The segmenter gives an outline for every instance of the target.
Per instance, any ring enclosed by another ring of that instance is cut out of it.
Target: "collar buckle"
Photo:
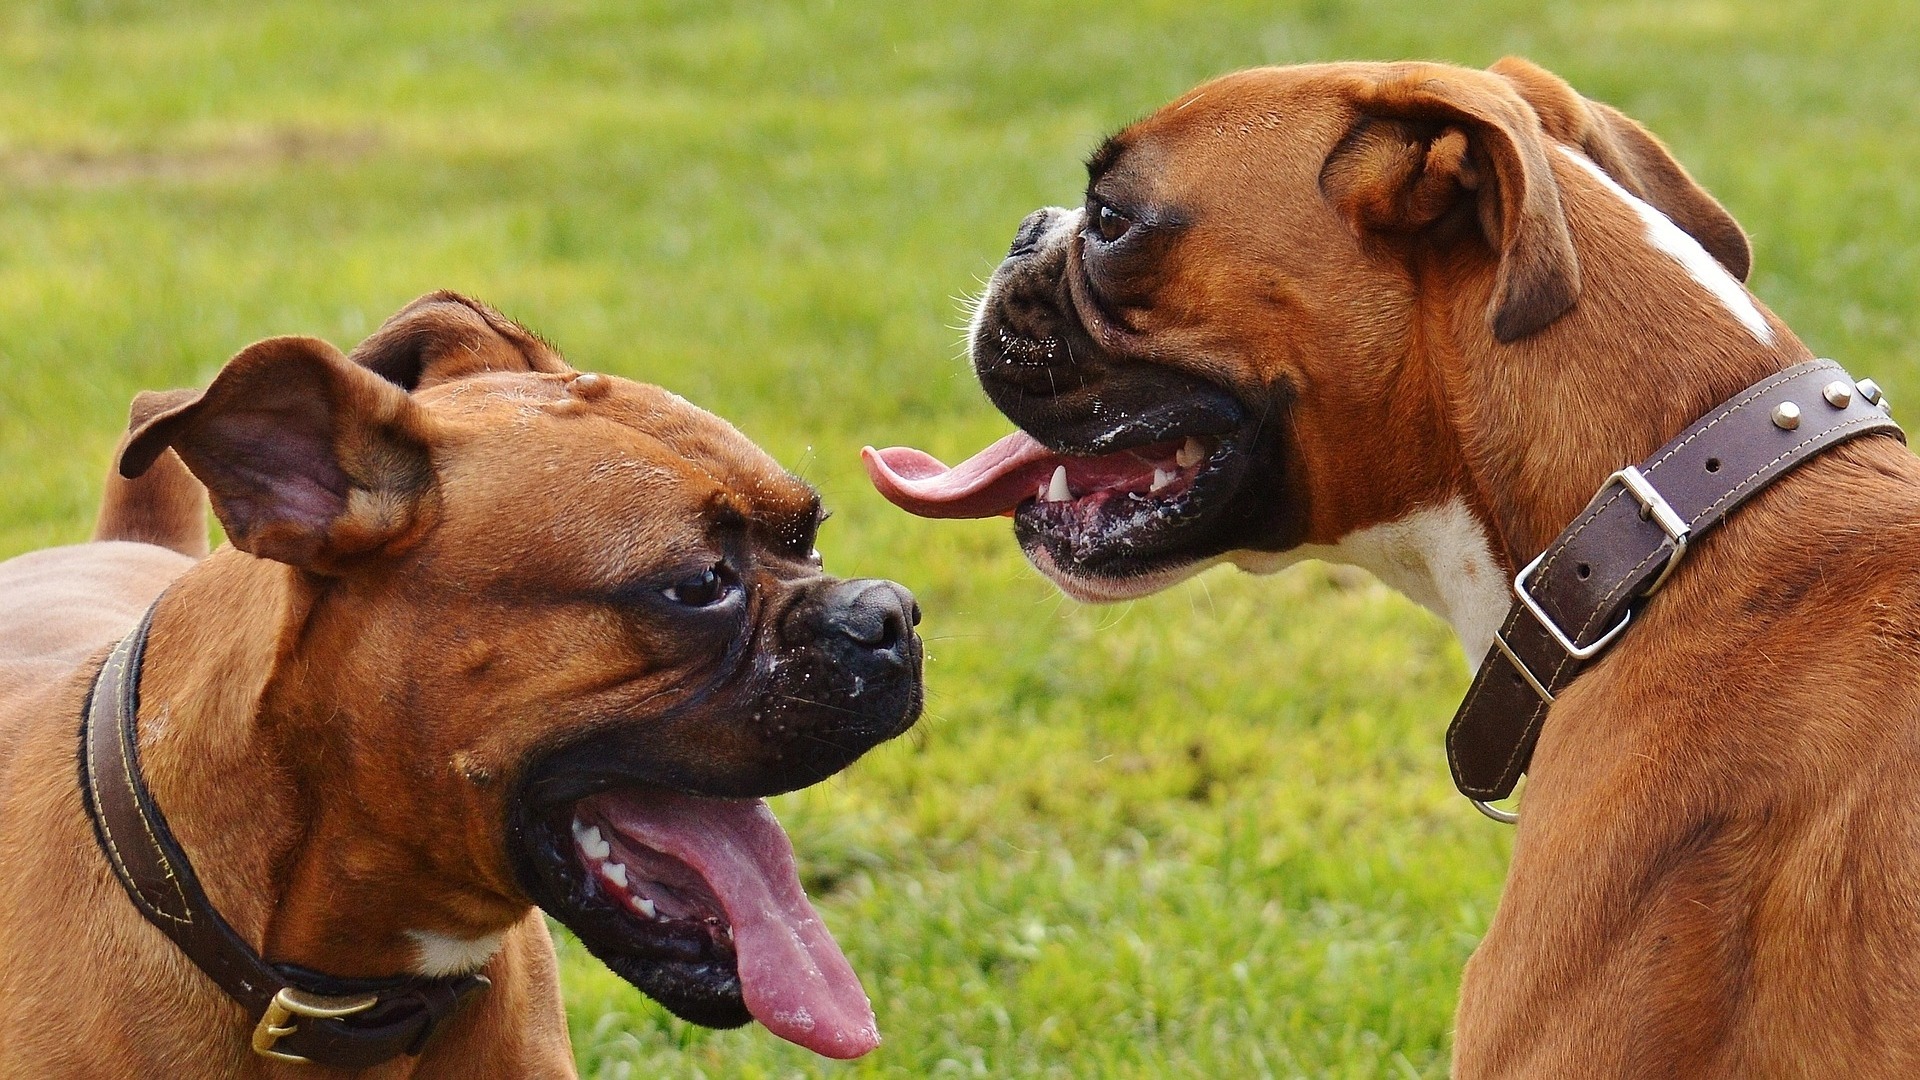
[[[1651,518],[1663,529],[1674,550],[1659,575],[1639,595],[1644,598],[1652,595],[1662,587],[1686,553],[1691,532],[1688,522],[1675,510],[1637,467],[1629,465],[1614,473],[1607,479],[1608,486],[1617,480],[1641,505],[1643,518]]]
[[[288,986],[280,989],[275,995],[254,1030],[251,1045],[254,1052],[264,1057],[295,1063],[310,1064],[312,1059],[274,1049],[279,1040],[298,1031],[297,1019],[333,1019],[353,1015],[370,1009],[380,1001],[377,994],[342,997],[333,997],[307,993]]]
[[[1642,598],[1650,596],[1664,584],[1686,553],[1691,532],[1690,526],[1636,467],[1628,466],[1610,474],[1601,490],[1618,483],[1641,505],[1643,518],[1650,518],[1660,526],[1673,550],[1657,578],[1639,594]],[[1562,649],[1575,659],[1586,661],[1604,650],[1630,624],[1632,611],[1624,611],[1616,624],[1587,646],[1578,646],[1528,592],[1527,582],[1548,553],[1544,551],[1525,566],[1515,577],[1513,591],[1519,600]],[[1523,665],[1519,665],[1531,685],[1550,703],[1552,697]],[[1499,643],[1511,655],[1504,642]]]
[[[1815,456],[1857,437],[1886,434],[1905,441],[1904,433],[1836,363],[1814,359],[1770,374],[1703,415],[1637,466],[1613,471],[1587,506],[1547,549],[1512,578],[1515,599],[1447,733],[1448,762],[1456,785],[1469,799],[1488,801],[1507,797],[1529,767],[1533,747],[1558,694],[1592,659],[1611,646],[1685,558],[1692,540],[1720,523],[1750,497]],[[1780,421],[1791,410],[1798,418],[1790,427]],[[1580,627],[1570,636],[1562,625]]]

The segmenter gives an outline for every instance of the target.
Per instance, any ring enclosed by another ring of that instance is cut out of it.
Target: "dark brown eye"
[[[1135,224],[1132,220],[1109,206],[1100,204],[1095,213],[1095,231],[1103,242],[1112,243],[1120,239]]]
[[[732,596],[738,583],[723,562],[718,564],[663,590],[663,595],[676,603],[690,607],[709,607],[721,602]]]

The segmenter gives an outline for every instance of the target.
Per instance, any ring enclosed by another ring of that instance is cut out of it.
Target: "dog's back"
[[[130,630],[160,591],[207,552],[207,498],[204,488],[170,450],[144,476],[129,480],[110,470],[93,542],[31,552],[0,563],[0,771],[4,771],[21,732],[43,712],[34,701],[63,683],[76,669]],[[166,395],[141,393],[133,405],[132,424],[166,401]]]

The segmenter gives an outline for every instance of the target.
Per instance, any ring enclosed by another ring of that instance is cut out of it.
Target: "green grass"
[[[0,557],[85,536],[118,418],[135,389],[199,383],[252,338],[301,331],[349,344],[414,294],[446,285],[485,297],[556,340],[577,364],[660,382],[727,416],[822,488],[838,515],[822,539],[832,569],[897,577],[918,591],[928,612],[930,711],[918,729],[825,786],[778,800],[822,907],[874,996],[887,1045],[854,1066],[828,1065],[755,1029],[716,1034],[671,1020],[575,948],[562,946],[576,1048],[587,1076],[1437,1076],[1444,1073],[1457,974],[1496,904],[1509,839],[1450,792],[1439,738],[1466,675],[1441,625],[1365,579],[1311,565],[1265,581],[1219,574],[1122,609],[1075,608],[1025,570],[1001,522],[930,524],[890,511],[859,478],[859,445],[914,441],[951,460],[1004,431],[957,359],[958,295],[978,287],[1027,209],[1077,198],[1081,158],[1100,135],[1209,75],[1254,63],[1420,56],[1480,64],[1520,51],[1651,124],[1754,234],[1757,291],[1818,350],[1884,382],[1898,403],[1920,380],[1920,71],[1906,2],[1383,3],[1354,0],[1037,4],[860,2],[186,3],[15,0],[0,16]]]

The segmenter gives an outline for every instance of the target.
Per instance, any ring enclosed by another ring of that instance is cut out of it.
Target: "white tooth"
[[[595,859],[606,859],[611,851],[611,843],[604,839],[598,828],[595,826],[587,828],[580,840],[580,845],[584,853]]]
[[[636,903],[638,908],[643,915],[650,919],[657,917],[655,904],[651,899],[643,897],[636,897]]]
[[[586,827],[582,821],[576,817],[572,822],[571,828],[573,836],[578,840],[585,836]]]
[[[628,876],[626,867],[620,863],[609,862],[601,870],[603,877],[616,886],[622,888],[626,888]]]
[[[1176,455],[1176,461],[1180,468],[1188,468],[1200,462],[1205,457],[1204,448],[1199,439],[1189,436]]]
[[[1154,471],[1154,477],[1150,488],[1150,492],[1157,492],[1173,482],[1176,474],[1156,467]]]
[[[1072,497],[1067,480],[1067,472],[1064,465],[1059,465],[1052,475],[1047,491],[1046,499],[1050,502],[1064,502],[1071,501]]]

